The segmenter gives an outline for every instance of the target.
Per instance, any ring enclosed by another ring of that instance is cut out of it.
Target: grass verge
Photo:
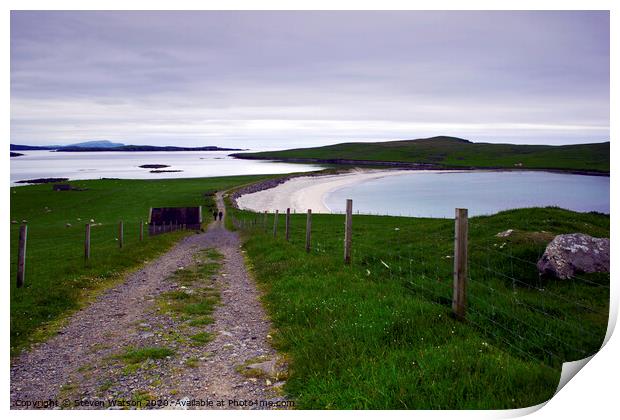
[[[229,210],[235,218],[257,219],[258,227],[245,231],[245,248],[256,279],[265,291],[264,301],[274,323],[273,343],[290,361],[286,391],[299,408],[378,409],[498,409],[526,407],[546,401],[556,392],[562,362],[589,356],[599,349],[606,331],[609,299],[609,275],[588,275],[566,281],[539,278],[535,265],[550,238],[558,233],[581,232],[600,237],[609,235],[608,215],[576,213],[556,208],[534,208],[502,212],[495,215],[470,219],[470,261],[467,322],[458,322],[451,317],[453,226],[452,220],[369,216],[353,216],[353,263],[347,267],[342,260],[343,215],[313,215],[312,253],[305,253],[305,215],[291,215],[291,241],[272,237],[273,214],[264,228],[259,214]],[[512,236],[500,238],[495,234],[514,228]],[[284,217],[280,217],[278,232],[284,232]]]

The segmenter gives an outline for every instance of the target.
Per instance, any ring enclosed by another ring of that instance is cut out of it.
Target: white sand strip
[[[336,175],[296,177],[281,184],[276,187],[249,194],[242,195],[237,200],[238,208],[260,212],[267,211],[272,212],[277,209],[281,212],[285,212],[287,207],[293,212],[306,212],[309,208],[314,213],[330,213],[331,211],[324,202],[324,198],[327,194],[343,187],[378,178],[408,174],[415,171],[403,170],[356,170],[349,173]]]

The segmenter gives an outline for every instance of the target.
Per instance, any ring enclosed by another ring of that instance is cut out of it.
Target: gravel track
[[[256,401],[272,402],[283,401],[280,395],[282,383],[266,376],[241,374],[244,365],[256,360],[274,362],[278,356],[269,343],[271,325],[259,301],[259,293],[246,268],[238,234],[225,229],[222,221],[212,222],[206,232],[186,237],[166,253],[129,276],[125,282],[108,290],[93,303],[72,315],[58,335],[15,358],[11,367],[11,408],[55,408],[43,406],[23,406],[51,400],[68,409],[67,401],[81,401],[79,407],[71,403],[72,408],[110,408],[110,401],[155,399],[165,402],[165,407],[188,408],[267,408]],[[220,302],[212,315],[215,321],[209,325],[189,328],[180,320],[157,311],[158,299],[162,293],[185,288],[170,279],[176,270],[193,264],[200,250],[213,247],[224,256],[219,272],[211,279],[212,287],[220,291]],[[132,372],[125,369],[122,361],[114,357],[129,347],[151,347],[155,346],[173,348],[174,356],[158,360],[150,360]],[[199,347],[183,338],[197,332],[208,332],[214,335],[213,340]],[[221,196],[218,192],[217,206],[225,212]]]

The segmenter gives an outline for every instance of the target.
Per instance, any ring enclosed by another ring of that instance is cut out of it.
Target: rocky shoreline
[[[356,160],[338,159],[298,158],[275,159],[267,157],[257,156],[253,156],[243,153],[235,153],[228,155],[238,159],[253,160],[268,160],[285,163],[323,164],[356,166],[377,167],[385,167],[397,169],[422,170],[433,170],[476,171],[484,170],[493,171],[538,171],[569,174],[595,176],[602,176],[609,177],[610,173],[606,172],[582,170],[550,168],[529,168],[521,166],[509,167],[486,167],[464,166],[463,167],[421,163],[390,161]]]
[[[39,184],[52,183],[65,182],[69,180],[69,178],[38,178],[34,179],[31,179],[16,181],[16,183],[21,184]]]

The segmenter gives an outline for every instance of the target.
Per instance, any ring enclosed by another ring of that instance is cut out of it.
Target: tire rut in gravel
[[[176,408],[267,408],[252,404],[257,401],[272,402],[281,401],[281,382],[277,373],[245,372],[244,365],[264,361],[273,364],[279,359],[269,342],[271,325],[259,301],[259,293],[246,268],[238,234],[224,229],[224,221],[212,222],[206,232],[186,237],[166,253],[129,276],[126,281],[103,294],[93,303],[71,316],[58,335],[15,358],[11,368],[11,408],[24,408],[16,405],[17,401],[36,401],[57,400],[61,405],[74,406],[73,400],[80,401],[79,408],[120,408],[116,404],[144,408],[153,408],[145,402],[153,399],[165,407],[176,404]],[[212,314],[212,323],[200,310],[201,322],[194,316],[174,315],[164,311],[168,296],[184,297],[193,293],[200,293],[220,299]],[[178,273],[201,264],[210,264],[212,268],[216,262],[220,267],[197,284],[180,282]],[[122,358],[131,349],[146,349],[152,352],[170,350],[171,354],[160,354],[131,364]],[[221,194],[217,194],[218,206],[224,211]],[[208,400],[213,402],[213,407],[203,405]],[[215,404],[218,400],[225,402],[219,407]],[[204,254],[209,248],[218,251]]]

